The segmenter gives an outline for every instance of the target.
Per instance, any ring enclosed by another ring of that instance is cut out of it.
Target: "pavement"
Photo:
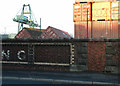
[[[99,86],[97,85],[104,86],[120,86],[120,84],[119,79],[120,79],[118,75],[114,74],[108,74],[93,72],[95,73],[91,72],[78,72],[80,73],[72,72],[51,72],[37,71],[39,72],[33,71],[3,71],[2,74],[2,83],[3,85],[8,84],[79,84],[79,86],[92,86],[90,85]]]

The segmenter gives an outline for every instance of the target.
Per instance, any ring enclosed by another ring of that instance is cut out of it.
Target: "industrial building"
[[[17,39],[62,39],[67,38],[65,39],[69,39],[73,38],[69,35],[70,34],[66,32],[50,26],[49,25],[47,29],[42,29],[28,28],[24,27],[15,37]]]
[[[73,13],[74,29],[74,37],[79,39],[90,38],[98,38],[96,39],[103,38],[120,38],[120,25],[119,21],[120,17],[119,15],[120,1],[116,0],[75,0],[75,3],[73,5]]]
[[[70,34],[66,32],[56,28],[49,26],[48,27],[44,32],[43,34],[42,32],[41,38],[46,39],[62,39],[67,38],[65,39],[69,39],[73,38],[69,35]]]
[[[25,27],[14,37],[17,39],[40,39],[42,31],[43,33],[45,30],[46,29],[41,29],[41,31],[40,33],[40,29],[31,28],[27,28]]]

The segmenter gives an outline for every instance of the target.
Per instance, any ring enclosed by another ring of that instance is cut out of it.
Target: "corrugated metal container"
[[[73,7],[74,11],[73,9],[73,21],[75,22],[82,21],[86,21],[87,19],[87,7],[88,9],[88,20],[91,20],[91,3],[76,3],[78,4],[74,4]]]
[[[104,19],[105,20],[109,20],[111,18],[110,15],[110,2],[101,2],[99,3],[93,3],[92,6],[92,20],[100,20]]]
[[[115,2],[99,2],[91,3],[93,2],[84,3],[76,2],[73,6],[73,21],[75,22],[86,21],[87,19],[87,7],[88,9],[88,17],[89,15],[88,19],[91,20],[91,19],[96,21],[97,20],[118,20],[118,16],[119,18],[120,20],[120,15],[119,17],[118,15],[120,11],[119,6],[120,6],[120,2],[118,1]]]
[[[89,38],[119,38],[120,36],[119,37],[120,31],[120,27],[118,27],[118,21],[89,21],[88,24],[88,30],[89,30],[88,34]],[[87,38],[87,22],[75,22],[75,38]]]
[[[82,39],[87,38],[87,22],[75,22],[75,36],[73,37],[78,38],[84,38]],[[91,36],[91,22],[89,20],[88,24],[89,32],[89,39]]]
[[[92,26],[93,30],[93,38],[118,38],[118,21],[93,21],[93,28]]]
[[[115,2],[119,0],[117,0],[75,0],[75,2]]]
[[[95,2],[85,0],[89,3],[86,3],[80,0],[82,2],[76,2],[74,5],[74,10],[78,10],[76,11],[74,11],[73,19],[74,19],[75,36],[73,37],[78,38],[87,38],[87,6],[89,10],[88,14],[89,18],[88,28],[89,32],[88,31],[89,38],[120,38],[120,27],[117,26],[120,26],[117,21],[120,19],[119,12],[120,12],[119,7],[120,2],[119,1],[113,2],[97,2],[99,1]],[[78,13],[82,15],[79,17]],[[80,12],[79,10],[81,10],[81,13],[78,12]],[[104,1],[106,0],[102,0]]]
[[[120,23],[118,21],[118,38],[120,38]]]
[[[103,20],[101,19],[108,20],[112,20],[110,19],[114,20],[118,19],[118,14],[119,8],[118,10],[119,6],[118,8],[119,4],[119,2],[101,2],[97,3],[93,3],[92,6],[92,20]]]
[[[88,20],[91,20],[91,3],[82,3],[82,21],[86,21],[87,19],[87,8],[88,10]]]
[[[73,7],[74,11],[73,9],[73,16],[74,14],[73,19],[75,21],[81,21],[82,18],[81,13],[81,4],[74,4]]]
[[[119,2],[112,2],[111,13],[112,19],[118,19],[118,14],[119,9],[118,5],[119,7]]]

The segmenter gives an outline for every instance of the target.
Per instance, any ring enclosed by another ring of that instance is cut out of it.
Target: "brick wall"
[[[89,40],[85,39],[75,39],[67,40],[69,39],[57,40],[11,40],[5,39],[7,40],[2,40],[3,44],[2,45],[2,50],[4,50],[4,53],[2,57],[5,58],[2,60],[7,62],[5,63],[3,63],[3,68],[22,69],[32,69],[36,70],[53,71],[92,71],[107,72],[116,73],[120,72],[120,39],[98,39],[100,40],[93,39]],[[18,60],[18,56],[22,57],[26,56],[26,60],[25,58],[22,62],[19,58]],[[18,62],[17,65],[13,65],[13,63],[10,63],[10,61],[14,62]],[[9,55],[10,60],[4,59]],[[8,62],[11,66],[13,67],[9,67],[8,67]],[[10,50],[10,52],[7,52],[7,50]],[[18,51],[22,50],[21,53]],[[28,63],[23,63],[23,62],[27,62]],[[25,53],[23,52],[24,50],[25,52]],[[29,46],[32,45],[31,47]],[[31,52],[32,50],[32,54]]]
[[[56,44],[52,45],[48,44],[40,45],[36,45],[35,48],[35,62],[45,62],[48,63],[46,62],[51,63],[64,63],[69,64],[70,62],[70,46],[68,45],[62,45],[62,43],[59,45]]]
[[[105,65],[105,60],[106,62],[105,55],[105,42],[88,42],[88,70],[99,71],[104,71]]]
[[[75,59],[76,63],[75,61],[76,64],[74,64],[74,68],[71,69],[74,69],[76,71],[92,71],[107,72],[116,73],[120,72],[120,43],[119,41],[115,41],[115,38],[113,42],[113,40],[109,41],[111,40],[102,40],[92,41],[82,42],[78,42],[74,45],[76,46],[75,49],[75,57],[76,61]]]

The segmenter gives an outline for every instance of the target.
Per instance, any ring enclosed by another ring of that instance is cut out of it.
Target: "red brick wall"
[[[104,71],[105,65],[105,58],[106,60],[105,55],[105,42],[88,42],[88,70],[100,71]]]
[[[65,45],[64,46],[62,45],[49,45],[45,44],[47,45],[41,45],[35,46],[35,62],[39,62],[52,63],[65,63],[69,64],[70,62],[70,46],[68,45],[69,46]]]

